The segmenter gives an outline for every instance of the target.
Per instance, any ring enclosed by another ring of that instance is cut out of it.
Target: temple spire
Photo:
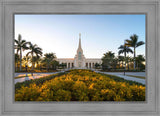
[[[81,49],[81,33],[79,33],[79,47],[77,48]]]

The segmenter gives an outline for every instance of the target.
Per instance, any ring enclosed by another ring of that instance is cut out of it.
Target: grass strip
[[[130,84],[130,85],[134,85],[133,84],[145,86],[144,84],[140,83],[135,81],[127,80],[123,78],[113,75],[100,73],[100,74],[105,75],[105,76],[115,80],[115,81],[120,82],[126,82]]]
[[[35,83],[37,85],[43,84],[44,82],[52,79],[56,77],[58,77],[67,73],[68,72],[63,72],[55,74],[54,74],[47,76],[46,76],[42,78],[38,78],[33,80],[34,79],[23,81],[25,82],[17,82],[15,85],[15,90],[20,89],[22,86],[27,87],[31,84]]]
[[[13,79],[24,78],[24,77],[33,76],[31,74],[27,74],[27,76],[26,75],[22,76],[13,77],[15,78]]]
[[[14,79],[17,79],[27,77],[25,76],[17,76],[19,77],[14,77]],[[28,75],[27,76],[28,78]]]
[[[145,79],[145,77],[132,75],[125,75],[128,76],[135,77],[136,78]]]

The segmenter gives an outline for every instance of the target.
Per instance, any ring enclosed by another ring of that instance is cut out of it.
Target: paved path
[[[127,80],[135,81],[141,83],[145,85],[145,79],[142,79],[129,76],[125,76],[123,74],[125,73],[121,72],[105,72],[95,71],[99,73],[114,75],[122,78],[123,78]],[[127,72],[126,75],[131,75],[140,76],[144,76],[145,78],[145,72]]]
[[[130,75],[137,76],[145,77],[146,76],[145,72],[125,72],[126,75]],[[113,74],[124,75],[124,72],[105,72],[108,73]]]
[[[32,73],[15,73],[15,77],[21,76],[25,76],[26,74],[26,77],[18,78],[19,79],[14,79],[14,81],[15,83],[20,82],[22,82],[28,80],[39,78],[53,74],[60,73],[61,72],[48,72],[50,73],[34,73],[32,77],[31,74]],[[124,76],[123,74],[125,73],[121,72],[105,72],[95,71],[95,72],[107,74],[118,76],[127,80],[130,80],[135,81],[140,83],[145,84],[145,79],[142,79],[129,76]],[[139,76],[145,77],[145,72],[126,72],[126,75],[130,75]],[[60,71],[63,72],[65,71]]]
[[[52,72],[50,73],[33,73],[33,76],[31,76],[31,73],[15,73],[15,77],[21,76],[25,76],[26,74],[26,77],[18,78],[19,79],[14,79],[15,84],[18,82],[22,82],[28,80],[39,78],[41,78],[52,74],[61,73],[59,72]],[[63,72],[65,71],[60,71]],[[27,77],[27,75],[28,75],[28,76]]]

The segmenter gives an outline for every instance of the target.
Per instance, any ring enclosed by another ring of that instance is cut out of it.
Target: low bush
[[[88,70],[84,70],[80,69],[82,70],[72,70],[67,72],[69,73],[65,73],[61,75],[46,77],[48,79],[46,79],[39,81],[37,80],[26,83],[24,83],[16,88],[15,99],[17,101],[145,101],[145,87],[144,85],[135,83],[130,81],[126,81],[122,79],[118,79],[118,77],[114,77],[109,75],[99,74],[95,72]]]
[[[45,81],[50,80],[56,77],[58,77],[66,73],[57,73],[59,74],[55,74],[47,76],[42,78],[38,78],[33,80],[34,79],[23,81],[25,82],[17,82],[15,85],[15,90],[17,90],[21,88],[22,86],[27,87],[31,84],[35,83],[37,85],[43,84]]]

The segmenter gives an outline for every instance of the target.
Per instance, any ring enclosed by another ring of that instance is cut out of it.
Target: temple
[[[66,68],[71,68],[80,69],[95,68],[95,65],[96,63],[101,64],[102,62],[100,58],[85,58],[84,53],[83,55],[83,50],[81,44],[81,34],[79,34],[79,43],[78,47],[77,52],[74,58],[57,58],[57,62],[58,60],[60,64],[64,63],[66,64]]]

